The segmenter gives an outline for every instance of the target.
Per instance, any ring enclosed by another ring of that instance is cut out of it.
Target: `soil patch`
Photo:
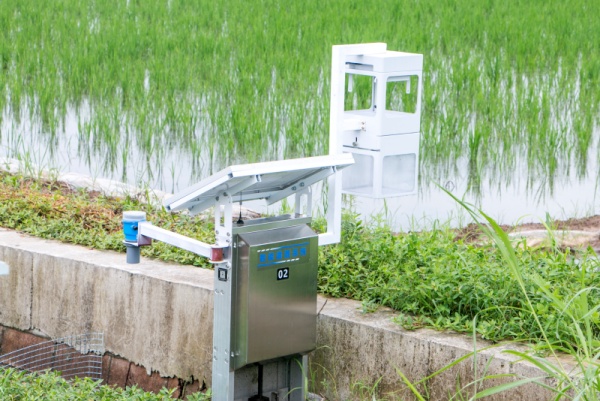
[[[549,226],[553,236],[562,248],[583,248],[592,247],[596,252],[600,254],[600,214],[588,217],[580,218],[573,218],[565,220],[557,220],[550,222]],[[502,229],[514,238],[526,238],[529,246],[543,246],[544,238],[549,238],[547,227],[540,223],[526,223],[512,226],[506,225],[501,225]],[[458,230],[456,238],[469,243],[475,243],[483,241],[485,236],[481,231],[477,224],[472,223]]]

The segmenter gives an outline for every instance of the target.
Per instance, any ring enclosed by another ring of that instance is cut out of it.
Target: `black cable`
[[[244,223],[244,221],[242,219],[242,192],[240,192],[240,205],[239,218],[237,222],[235,222],[239,225],[243,225]]]

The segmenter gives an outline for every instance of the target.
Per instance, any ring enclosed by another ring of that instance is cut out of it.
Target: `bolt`
[[[295,186],[293,186],[292,189],[294,191],[298,188]]]
[[[304,182],[302,182],[298,185],[300,185],[300,187],[304,187],[305,186]]]

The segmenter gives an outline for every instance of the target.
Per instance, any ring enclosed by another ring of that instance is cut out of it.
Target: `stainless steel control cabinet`
[[[305,223],[311,219],[294,219],[296,220],[275,221],[243,227],[234,227],[234,244],[232,280],[233,287],[232,312],[232,363],[234,370],[255,362],[260,362],[291,355],[307,353],[316,347],[316,312],[318,256],[318,235]]]
[[[214,206],[215,243],[211,244],[154,226],[144,220],[143,213],[124,216],[125,241],[128,248],[128,263],[139,263],[139,246],[150,244],[152,239],[159,240],[208,258],[214,265],[214,312],[211,383],[214,401],[270,400],[303,401],[307,397],[305,384],[308,367],[308,353],[316,348],[318,246],[339,242],[339,226],[340,186],[330,182],[330,187],[339,189],[329,193],[330,205],[327,215],[327,232],[318,235],[309,228],[312,205],[312,186],[354,163],[352,155],[339,153],[334,145],[335,155],[230,166],[167,199],[164,204],[169,211],[187,210],[192,216]],[[262,200],[271,205],[292,196],[296,199],[294,214],[234,222],[233,202]]]

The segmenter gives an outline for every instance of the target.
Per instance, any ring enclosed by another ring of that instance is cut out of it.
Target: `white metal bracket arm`
[[[138,246],[150,245],[152,239],[163,242],[208,258],[211,263],[219,263],[223,261],[223,251],[224,247],[208,244],[155,226],[149,222],[140,222],[138,225]]]

